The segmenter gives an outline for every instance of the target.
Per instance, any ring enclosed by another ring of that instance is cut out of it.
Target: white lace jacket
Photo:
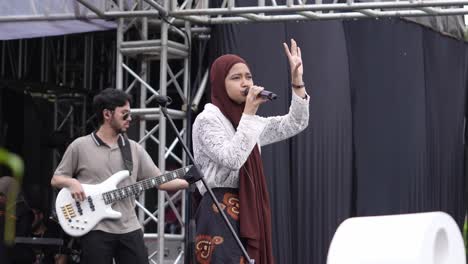
[[[296,135],[307,127],[309,118],[309,96],[305,99],[299,97],[293,92],[291,105],[288,114],[283,116],[267,117],[267,118],[254,115],[242,115],[240,122],[236,131],[230,122],[214,104],[207,104],[202,112],[197,117],[193,125],[193,145],[195,161],[205,177],[206,182],[211,188],[218,187],[223,187],[238,188],[239,180],[239,170],[247,159],[253,148],[257,143],[262,146],[277,142]],[[200,180],[197,185],[201,193],[203,194],[207,191]]]

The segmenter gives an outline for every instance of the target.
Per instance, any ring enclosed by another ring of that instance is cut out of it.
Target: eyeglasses
[[[123,114],[122,117],[123,120],[127,120],[132,117],[131,113],[129,112],[127,112]],[[113,114],[114,114],[115,110],[106,109],[109,111]]]
[[[126,112],[122,117],[123,117],[123,120],[127,120],[132,117],[130,112]]]

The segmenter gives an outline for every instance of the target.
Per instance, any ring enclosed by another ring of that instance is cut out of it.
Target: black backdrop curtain
[[[290,231],[294,234],[292,260],[281,259],[277,263],[325,263],[327,250],[332,237],[338,225],[350,215],[351,202],[352,164],[352,129],[350,95],[346,46],[343,29],[341,22],[319,22],[317,23],[292,23],[287,26],[287,38],[294,37],[298,42],[303,52],[304,68],[306,72],[305,79],[307,90],[311,97],[309,127],[304,132],[293,138],[290,150],[292,154],[292,163],[291,174],[287,176],[291,183],[291,220],[293,224]],[[276,241],[277,249],[281,251],[281,241]],[[290,90],[290,85],[286,84],[286,89]]]
[[[389,19],[378,22],[367,20],[345,23],[349,59],[353,109],[353,133],[355,169],[355,211],[358,216],[432,211],[444,211],[452,215],[461,227],[465,213],[464,199],[463,150],[463,141],[466,77],[466,45],[461,42],[441,35],[423,27],[399,20]]]
[[[237,53],[248,61],[256,83],[278,94],[280,99],[261,106],[260,115],[281,115],[287,112],[291,96],[288,64],[281,45],[292,37],[297,40],[303,51],[306,87],[311,98],[309,127],[299,135],[291,139],[263,148],[262,153],[271,196],[274,252],[277,263],[325,263],[329,244],[338,225],[348,217],[357,216],[391,214],[440,210],[449,213],[461,227],[466,206],[464,198],[465,187],[463,141],[467,60],[467,46],[462,42],[446,37],[415,24],[395,19],[353,21],[297,22],[258,24],[220,25],[213,29],[210,45],[210,62],[219,55],[226,53]]]
[[[357,215],[368,215],[413,212],[420,198],[418,193],[411,190],[421,187],[419,177],[426,177],[425,155],[427,151],[425,129],[426,118],[425,103],[426,99],[424,71],[423,30],[418,26],[413,27],[406,23],[395,20],[382,20],[376,30],[374,21],[364,21],[350,22],[345,25],[350,65],[351,86],[353,97],[353,132],[355,155],[355,203]]]

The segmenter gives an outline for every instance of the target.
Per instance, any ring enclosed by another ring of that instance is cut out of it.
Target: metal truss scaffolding
[[[102,0],[105,4],[97,6],[94,0],[75,0],[93,13],[79,16],[80,19],[92,18],[113,19],[117,21],[116,49],[115,62],[116,68],[115,87],[137,95],[139,99],[132,110],[132,114],[138,117],[139,131],[139,143],[145,147],[150,141],[157,144],[158,167],[164,172],[169,159],[180,167],[186,164],[186,158],[181,149],[177,148],[178,140],[168,141],[169,131],[166,127],[166,122],[154,101],[154,96],[171,94],[183,106],[179,109],[168,109],[169,114],[178,121],[180,135],[187,141],[187,110],[196,109],[207,82],[208,70],[205,71],[196,95],[190,99],[190,56],[192,36],[209,31],[209,25],[235,23],[253,23],[287,21],[396,17],[447,16],[468,14],[468,0],[443,0],[433,1],[417,0],[362,2],[350,0],[322,4],[322,0],[311,1],[303,0],[278,0],[279,4],[274,0],[241,1],[225,0],[216,5],[207,0]],[[157,206],[149,205],[143,194],[137,202],[139,219],[145,227],[152,221],[157,222],[157,233],[151,233],[145,230],[145,242],[148,246],[151,263],[183,263],[186,215],[185,192],[181,191],[171,195],[163,191],[158,191]],[[32,16],[26,18],[18,16],[1,16],[0,21],[13,21],[54,20],[78,18],[77,14],[48,14],[48,18]],[[165,208],[172,210],[181,228],[177,232],[170,234],[165,233]],[[180,245],[174,257],[167,257],[170,243]],[[159,76],[157,85],[152,84],[152,67],[159,69]],[[155,67],[155,63],[159,62],[159,67]]]
[[[155,34],[150,33],[151,26],[146,16],[138,17],[129,17],[121,16],[117,21],[116,88],[123,89],[129,93],[136,92],[139,96],[139,104],[131,110],[133,115],[139,116],[139,142],[144,148],[149,139],[158,145],[158,167],[163,173],[166,169],[166,160],[169,158],[176,162],[178,167],[185,165],[185,154],[174,151],[179,140],[174,139],[167,148],[168,136],[165,119],[153,101],[156,95],[167,95],[169,86],[176,91],[177,100],[182,102],[182,109],[167,109],[172,118],[181,120],[181,126],[177,132],[186,140],[185,134],[187,123],[185,109],[187,109],[189,90],[189,54],[191,37],[189,21],[184,28],[172,27],[171,32],[175,35],[170,35],[169,27],[171,22],[167,20],[163,21]],[[185,191],[179,191],[171,195],[164,191],[158,191],[157,200],[157,209],[152,211],[153,206],[145,201],[145,195],[141,196],[137,202],[138,216],[144,227],[152,221],[157,222],[157,233],[152,233],[145,231],[145,243],[148,247],[150,262],[155,263],[166,263],[170,261],[182,264],[184,256],[183,246],[185,235]],[[128,9],[129,15],[133,12],[147,12],[156,8],[169,8],[169,1],[162,6],[152,1],[128,1],[118,0],[118,6],[121,13]],[[170,211],[177,219],[179,228],[171,234],[166,234],[165,211]],[[159,61],[159,83],[155,89],[150,83],[152,61]],[[78,1],[89,7],[101,16],[106,11],[99,11],[84,1]],[[150,120],[158,119],[157,124],[150,124]],[[130,63],[132,60],[138,62],[132,66]],[[137,34],[131,34],[136,28]],[[153,136],[158,132],[158,137]]]
[[[234,23],[241,22],[257,22],[295,20],[308,20],[313,19],[317,20],[374,17],[406,17],[463,15],[468,13],[467,0],[424,0],[394,1],[356,1],[352,0],[340,1],[335,0],[331,3],[325,3],[321,0],[310,1],[304,0],[253,0],[244,2],[252,2],[247,6],[236,6],[236,0],[225,0],[218,6],[209,6],[209,0],[188,0],[182,1],[168,0],[167,9],[163,3],[167,0],[124,0],[121,6],[117,3],[121,0],[100,0],[105,2],[106,10],[102,9],[93,4],[97,0],[75,0],[95,13],[90,14],[62,13],[58,14],[52,13],[45,15],[0,15],[0,22],[29,21],[85,19],[105,18],[103,19],[146,17],[151,18],[157,18],[161,16],[175,18],[196,23],[209,24]],[[148,8],[140,9],[134,9],[136,2],[143,2],[147,3]],[[276,2],[285,2],[280,5]]]
[[[286,0],[284,5],[278,5],[275,0],[268,1],[264,0],[252,1],[254,5],[248,6],[237,7],[235,0],[225,0],[219,7],[183,9],[184,8],[175,8],[167,12],[169,16],[191,21],[195,23],[208,24],[247,23],[289,21],[314,20],[324,20],[358,18],[401,17],[442,16],[460,15],[468,13],[468,8],[464,7],[468,2],[463,0],[448,1],[444,0],[430,1],[417,0],[403,1],[360,1],[348,0],[343,3],[339,3],[335,0],[331,3],[322,3],[322,0],[311,1],[303,0]],[[208,1],[200,1],[205,3],[207,5]]]

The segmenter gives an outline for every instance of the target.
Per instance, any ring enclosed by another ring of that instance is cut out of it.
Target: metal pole
[[[120,51],[121,46],[123,41],[124,21],[124,19],[119,17],[118,22],[117,32],[116,43],[116,79],[115,83],[116,89],[118,89],[122,90],[123,88],[123,69],[122,71],[123,56]],[[120,10],[123,10],[123,4],[124,6],[123,0],[119,0],[119,6]]]
[[[44,82],[47,82],[49,79],[49,55],[50,53],[48,48],[46,48],[50,45],[50,41],[48,41],[45,37],[44,39],[44,45],[45,49],[44,56],[44,62],[45,66],[44,73]]]
[[[89,64],[89,75],[87,87],[88,90],[92,90],[93,84],[93,75],[94,77],[93,71],[94,53],[94,35],[91,35],[90,38],[90,46],[89,57],[90,55]]]
[[[85,135],[86,131],[86,125],[87,107],[87,99],[86,95],[83,95],[82,98],[82,102],[83,102],[82,106],[83,110],[82,108],[81,126],[81,135]]]
[[[63,38],[63,63],[62,68],[63,72],[62,73],[62,84],[65,85],[66,83],[66,68],[67,50],[67,38],[66,34]]]
[[[88,78],[89,73],[88,66],[90,64],[89,61],[89,36],[87,35],[85,35],[84,40],[84,47],[83,66],[83,79],[82,88],[85,89],[88,83]]]
[[[45,58],[46,54],[45,52],[46,48],[45,49],[46,42],[44,36],[41,40],[41,75],[40,79],[41,83],[44,83],[45,81],[45,60],[46,62]]]
[[[183,127],[186,132],[182,137],[186,145],[189,145],[189,140],[191,137],[191,98],[190,81],[191,49],[191,26],[188,20],[185,24],[185,32],[187,32],[187,37],[185,40],[185,45],[187,46],[188,56],[184,60],[184,82],[183,84],[184,94],[186,98],[186,103],[185,108],[187,112],[187,116],[183,120]],[[193,217],[191,196],[184,190],[182,200],[182,217],[185,221],[181,231],[185,236],[184,243],[185,263],[192,263],[194,254],[194,237],[195,225]],[[182,150],[182,157],[184,164],[187,164],[187,154]],[[188,187],[192,189],[196,187]]]
[[[191,27],[190,22],[187,21],[185,24],[185,31],[188,37],[185,41],[185,45],[187,46],[188,56],[184,58],[184,66],[183,93],[185,97],[185,101],[186,103],[185,107],[186,111],[190,111],[190,98],[191,92],[189,82],[190,84],[190,63],[191,41]],[[188,138],[191,138],[190,130],[187,130],[187,127],[190,126],[189,122],[191,121],[184,117],[183,122],[183,129],[189,133],[185,133],[183,137],[185,143],[188,144]],[[186,199],[186,192],[184,192],[182,199],[182,217],[185,221],[187,219],[186,210],[186,206],[191,206],[185,203]],[[182,153],[182,158],[185,165],[187,160],[186,154],[183,150]],[[181,233],[185,235],[185,225],[182,225]]]
[[[143,83],[140,83],[140,109],[145,109],[146,107],[147,90]],[[148,39],[148,18],[141,18],[141,37],[144,41]],[[141,79],[146,83],[148,83],[148,61],[144,60],[141,60]],[[139,139],[145,137],[146,126],[146,122],[145,118],[140,120],[139,135]],[[139,210],[139,216],[140,222],[144,222],[144,214],[143,210]],[[140,196],[139,202],[143,205],[145,205],[145,196],[144,194]],[[146,140],[140,143],[145,150],[146,148]],[[142,11],[144,8],[144,3],[140,0],[140,7]],[[144,225],[143,228],[144,230]]]
[[[1,75],[4,76],[5,76],[5,63],[6,59],[5,57],[6,51],[5,53],[6,47],[6,42],[4,41],[2,41],[2,50],[1,52],[2,56],[1,54],[2,59],[1,66]]]
[[[161,46],[160,69],[160,92],[163,96],[167,94],[167,86],[166,88],[167,80],[167,60],[168,56],[167,52],[168,38],[168,24],[164,22],[161,25]],[[165,221],[165,213],[164,206],[165,196],[163,191],[158,190],[158,232],[159,236],[158,245],[158,263],[163,263],[164,259],[164,253],[165,245],[164,241]],[[162,114],[159,119],[159,149],[158,162],[160,170],[163,172],[165,171],[165,156],[166,134],[166,119]],[[164,8],[167,10],[169,6],[169,0],[164,0]]]
[[[17,75],[17,79],[21,79],[22,77],[22,63],[23,45],[23,40],[21,39],[19,40],[18,49],[18,62]]]
[[[22,76],[25,76],[27,73],[27,69],[28,63],[27,65],[28,55],[28,40],[25,40],[24,45],[23,63],[23,68],[22,66],[23,71]]]
[[[69,134],[70,138],[74,138],[74,119],[74,115],[75,109],[74,100],[72,99],[69,100],[70,105],[70,111],[71,115],[69,117]],[[66,98],[65,100],[65,104],[68,100]]]

